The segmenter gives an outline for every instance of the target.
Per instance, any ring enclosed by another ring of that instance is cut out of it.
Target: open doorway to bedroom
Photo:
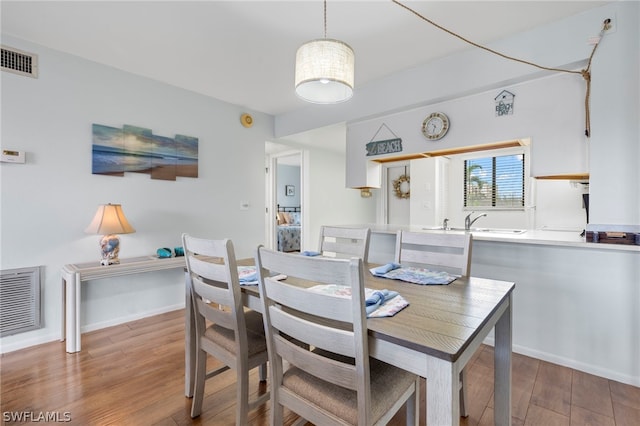
[[[268,172],[269,198],[267,208],[267,221],[266,228],[268,235],[269,247],[275,250],[286,252],[300,252],[302,244],[302,202],[303,198],[302,171],[302,152],[295,150],[287,150],[268,154]]]

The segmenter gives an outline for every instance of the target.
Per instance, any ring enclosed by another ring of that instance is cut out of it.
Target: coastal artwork
[[[176,177],[198,177],[198,138],[176,134],[173,138],[153,134],[153,130],[129,125],[125,125],[121,128],[110,127],[93,123],[92,128],[93,135],[92,150],[92,174],[123,176],[125,172],[149,174],[152,179],[167,180],[176,180]]]

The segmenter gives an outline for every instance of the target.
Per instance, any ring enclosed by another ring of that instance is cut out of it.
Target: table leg
[[[427,364],[428,376],[426,382],[426,424],[430,426],[459,425],[460,407],[459,394],[459,372],[454,370],[453,363],[434,357],[428,357]]]
[[[495,406],[494,415],[494,421],[495,425],[511,425],[511,385],[512,363],[511,359],[512,347],[512,297],[510,293],[507,308],[495,325],[494,375],[494,402]]]
[[[195,367],[196,359],[195,338],[196,340],[195,317],[192,307],[191,292],[191,280],[188,272],[185,272],[185,397],[193,397],[195,381]]]
[[[66,276],[63,272],[61,279],[61,308],[62,306],[61,315],[61,336],[60,341],[65,341],[66,337],[66,283],[67,281]]]
[[[66,297],[65,304],[65,313],[64,311],[65,321],[66,351],[70,354],[81,350],[80,316],[81,282],[80,275],[75,273],[71,273],[64,276]]]

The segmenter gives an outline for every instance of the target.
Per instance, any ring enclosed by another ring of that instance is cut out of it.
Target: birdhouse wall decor
[[[514,108],[514,101],[515,95],[507,90],[503,90],[494,98],[495,102],[495,112],[496,116],[512,115]]]

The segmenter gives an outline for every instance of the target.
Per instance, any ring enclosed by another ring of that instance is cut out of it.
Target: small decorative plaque
[[[399,152],[403,151],[401,138],[395,138],[393,139],[384,140],[378,141],[373,141],[366,144],[367,156],[371,156],[387,154]]]

